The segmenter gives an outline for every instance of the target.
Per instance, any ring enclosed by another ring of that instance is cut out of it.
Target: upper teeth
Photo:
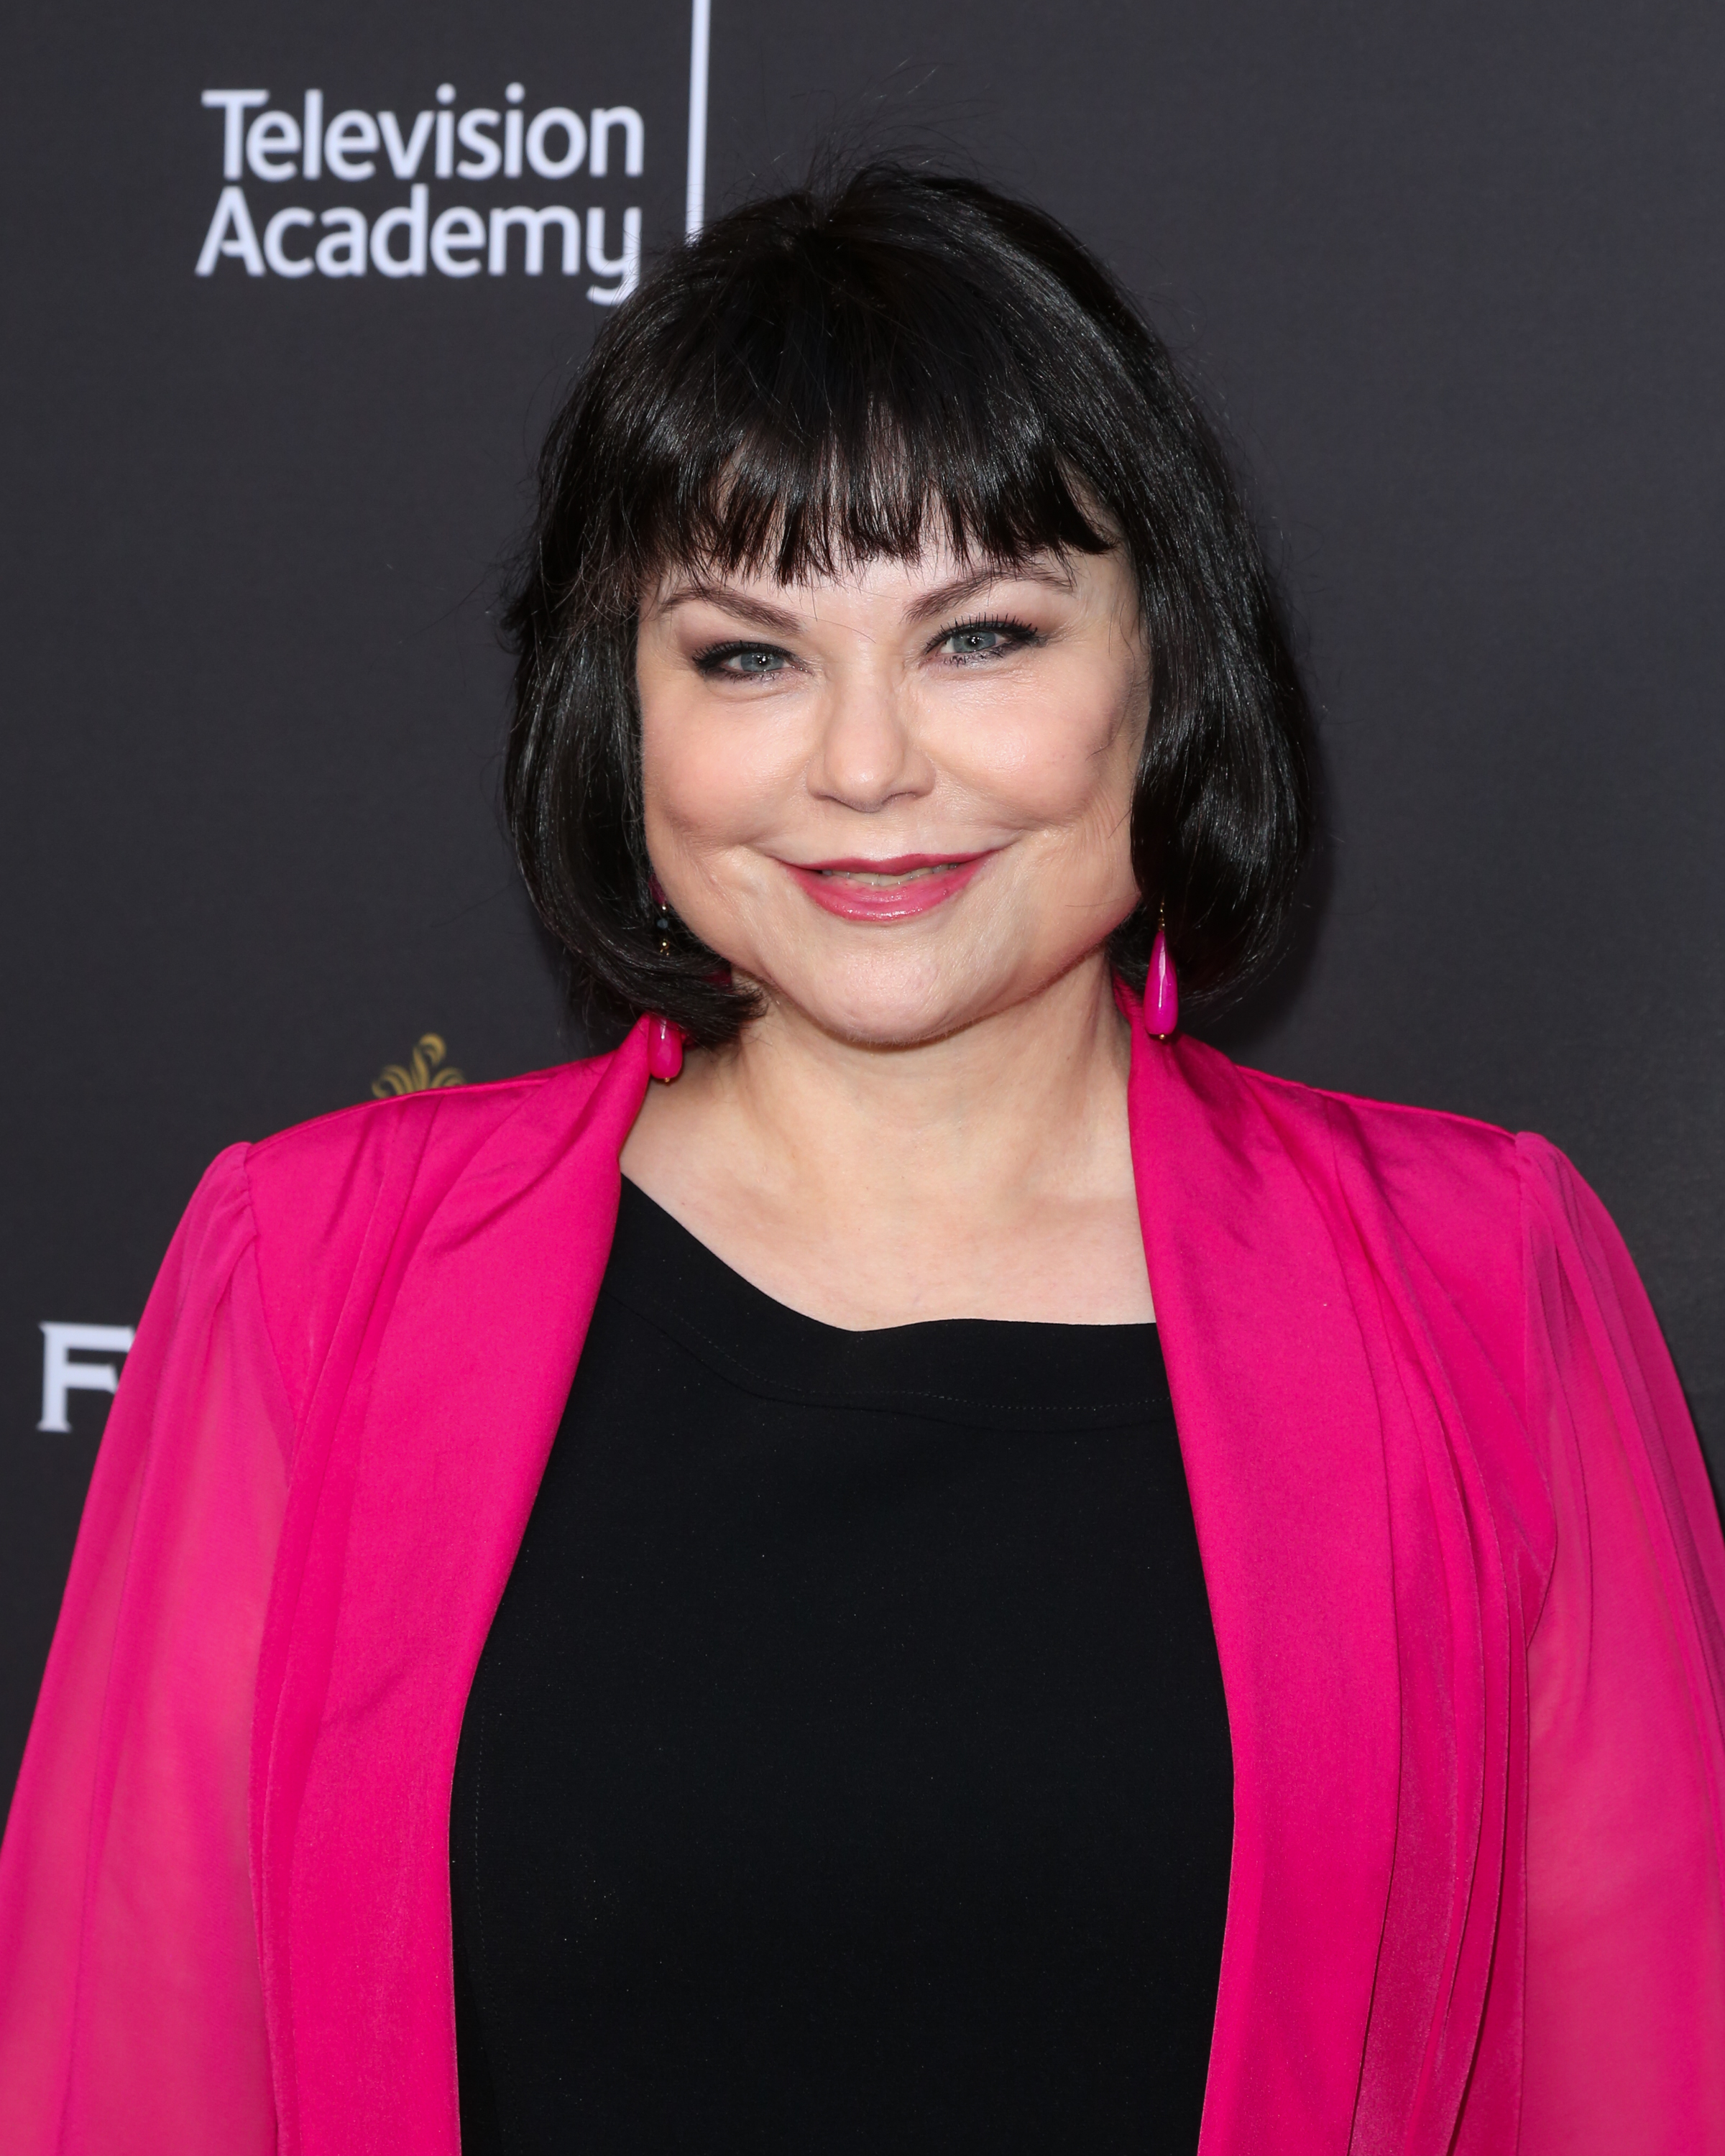
[[[820,871],[824,875],[843,875],[850,880],[876,885],[896,884],[932,874],[952,865],[947,863],[935,863],[906,870],[890,872],[855,870],[834,870]]]

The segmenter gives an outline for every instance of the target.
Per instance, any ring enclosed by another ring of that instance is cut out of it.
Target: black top
[[[567,1407],[466,1708],[451,1825],[464,2147],[537,2156],[955,2156],[955,2151],[1191,2153],[1196,2144],[1216,1994],[1232,1836],[1231,1762],[1223,1690],[1156,1329],[950,1321],[850,1333],[796,1314],[750,1286],[626,1181],[616,1239]]]

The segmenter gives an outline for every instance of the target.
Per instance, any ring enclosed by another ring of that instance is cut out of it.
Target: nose
[[[932,790],[935,775],[932,762],[919,744],[910,699],[884,670],[860,669],[829,681],[822,713],[820,732],[808,771],[809,790],[816,797],[864,814],[875,814],[896,799],[921,797]]]

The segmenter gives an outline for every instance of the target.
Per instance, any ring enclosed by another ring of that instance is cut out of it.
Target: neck
[[[1136,1200],[1127,1110],[1131,1035],[1114,1003],[1106,962],[1099,952],[1033,997],[937,1040],[886,1050],[835,1039],[792,1009],[771,1007],[732,1049],[691,1055],[675,1084],[653,1086],[623,1154],[624,1171],[737,1270],[782,1301],[828,1322],[855,1328],[955,1316],[1101,1324],[1149,1321],[1153,1314]]]
[[[757,1163],[752,1179],[796,1186],[849,1212],[864,1189],[876,1204],[924,1208],[986,1195],[991,1207],[1009,1204],[1050,1183],[1068,1191],[1101,1127],[1121,1128],[1130,1051],[1128,1030],[1116,1006],[1106,957],[1096,952],[1034,996],[937,1040],[907,1047],[878,1048],[835,1039],[793,1009],[771,1007],[730,1050],[690,1059],[688,1106],[721,1117]]]

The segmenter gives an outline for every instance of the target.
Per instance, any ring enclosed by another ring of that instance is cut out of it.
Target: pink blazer
[[[1233,1869],[1202,2145],[1205,2156],[1725,2152],[1725,1553],[1702,1462],[1661,1336],[1626,1253],[1598,1201],[1548,1143],[1451,1118],[1316,1092],[1136,1036],[1130,1114],[1143,1231],[1224,1675],[1237,1779]],[[621,1148],[648,1082],[640,1027],[615,1055],[511,1082],[370,1105],[221,1156],[201,1184],[152,1293],[103,1442],[0,1865],[0,2149],[121,2156],[453,2156],[459,2145],[447,1847],[452,1768],[467,1691],[558,1420],[613,1235]]]

